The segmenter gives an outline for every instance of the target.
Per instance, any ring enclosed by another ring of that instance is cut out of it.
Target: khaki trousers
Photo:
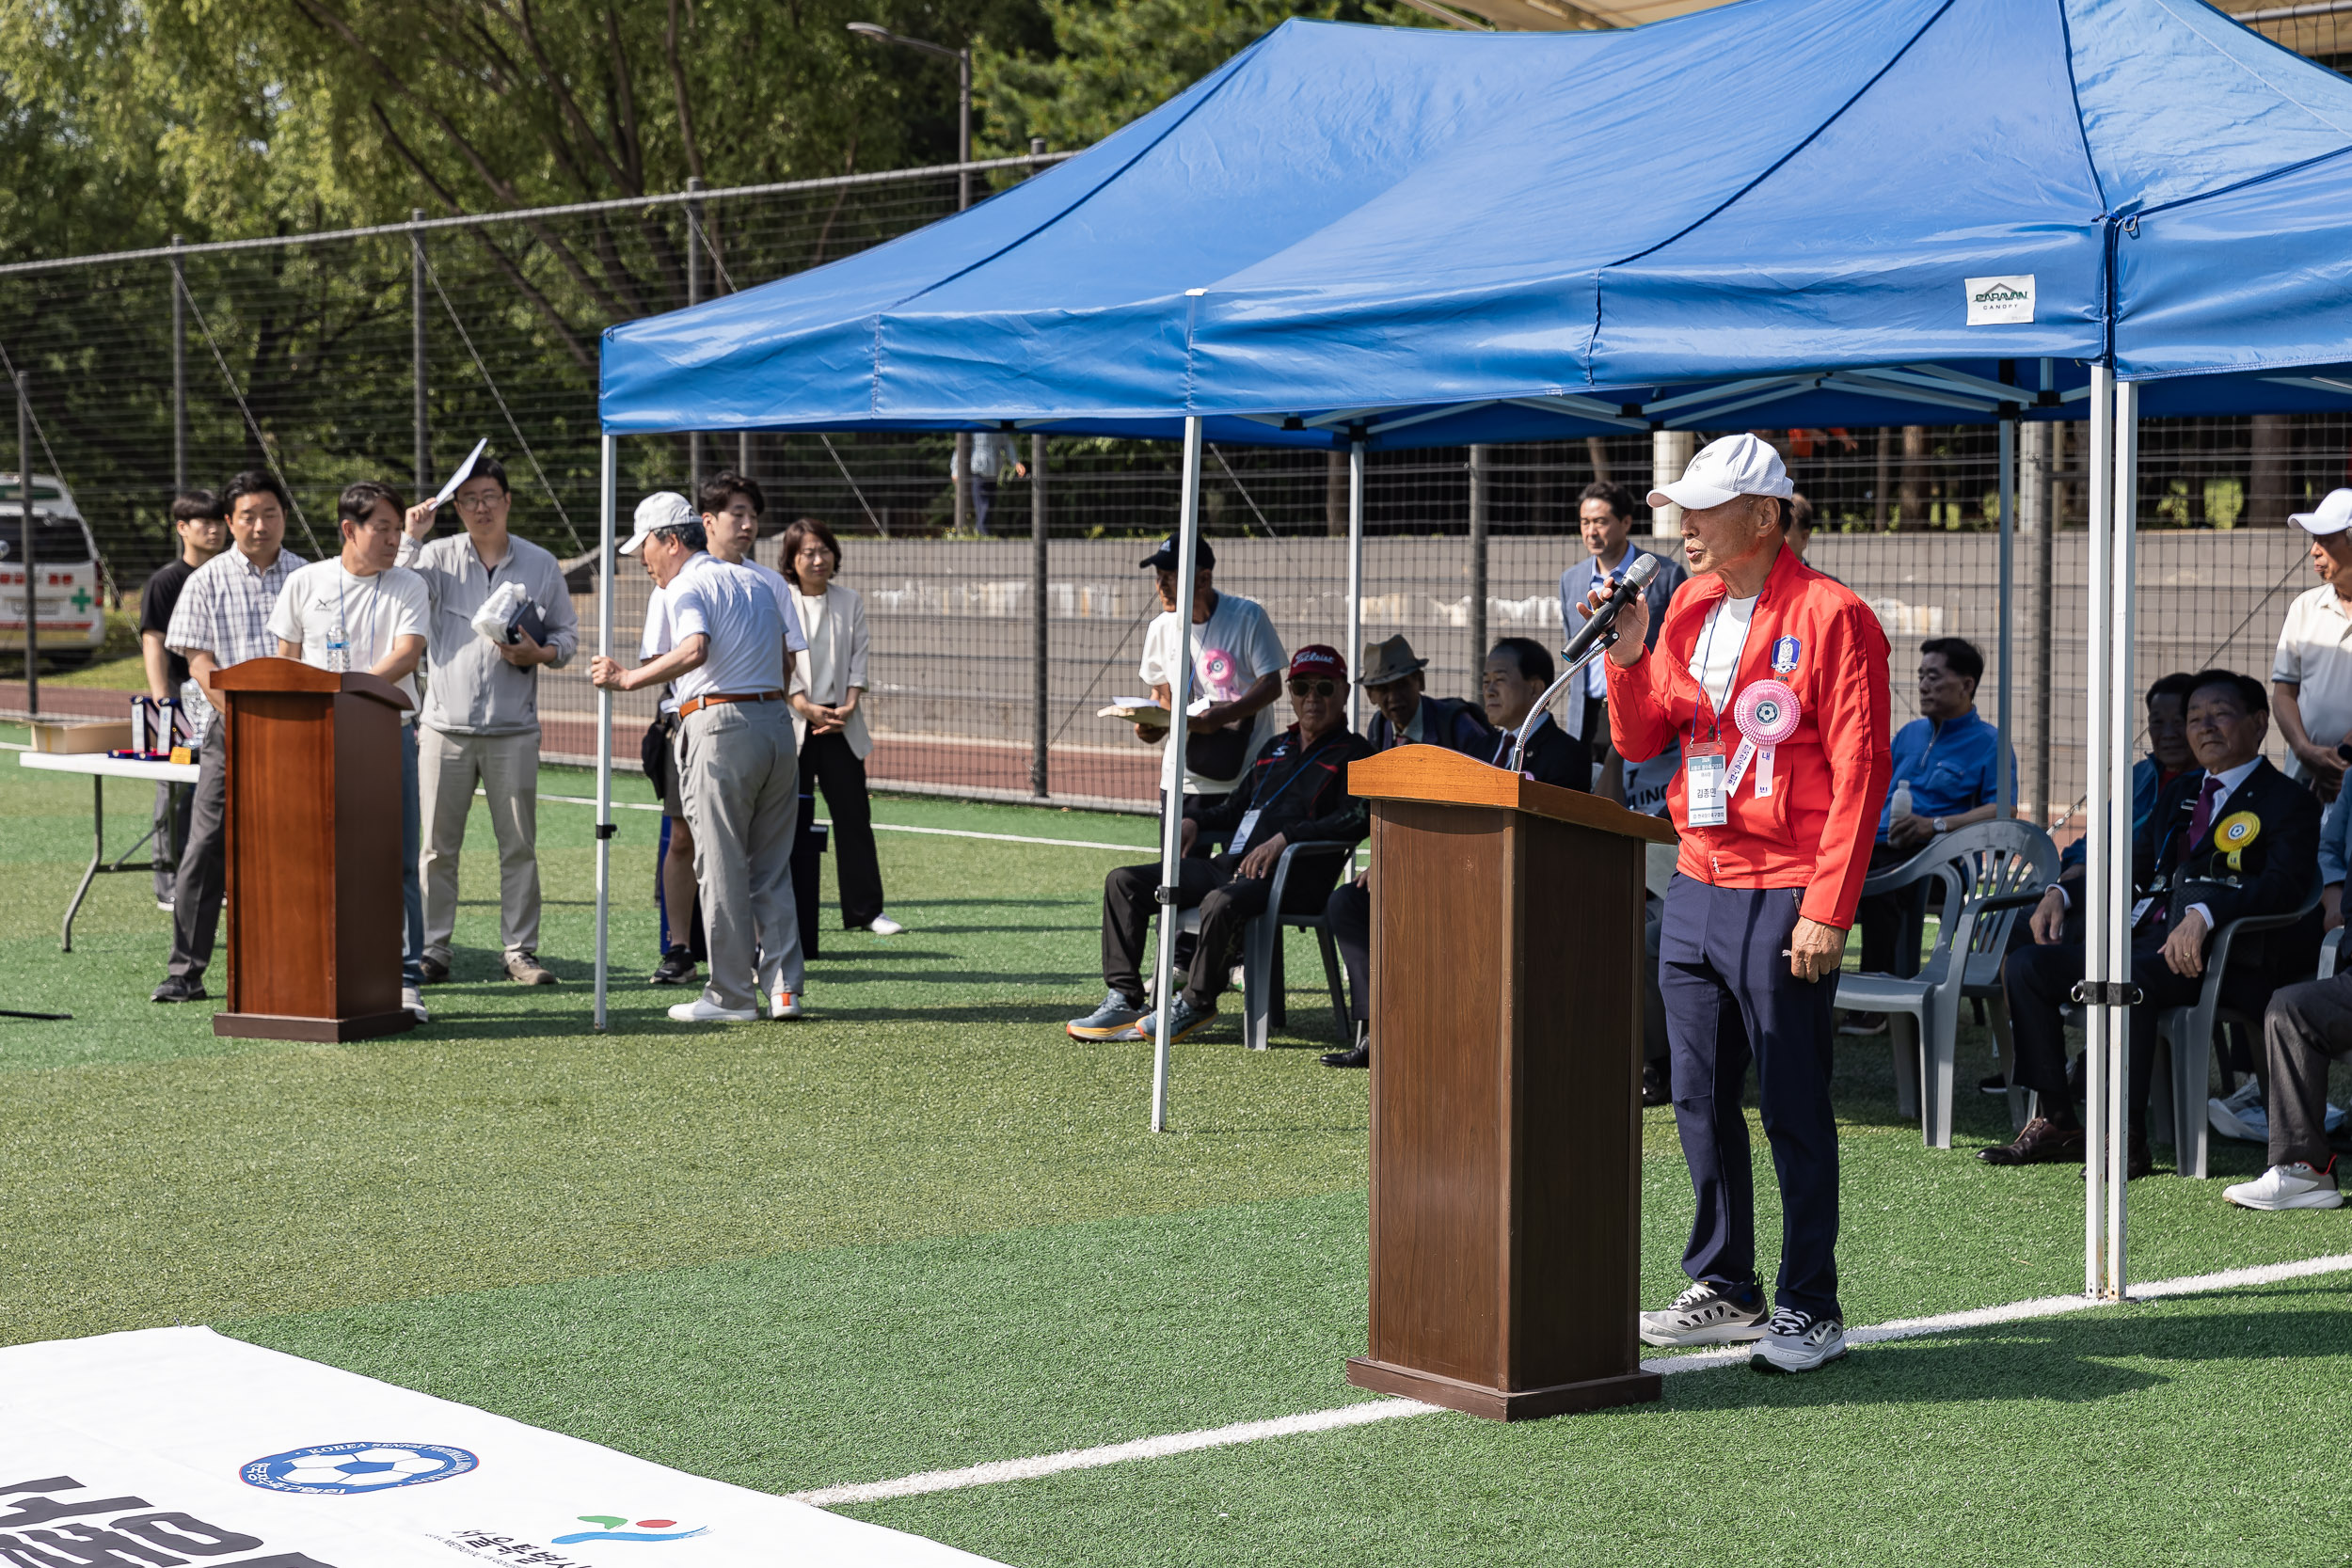
[[[711,705],[685,717],[675,739],[681,802],[693,835],[696,879],[708,949],[708,979],[704,995],[713,1005],[736,1009],[759,1007],[763,996],[784,988],[798,992],[804,987],[804,963],[790,875],[790,853],[798,825],[797,762],[790,708],[782,702]]]
[[[538,732],[489,736],[448,733],[418,726],[420,802],[424,832],[420,868],[424,889],[424,948],[427,958],[448,964],[457,905],[459,857],[476,786],[484,790],[500,857],[501,936],[505,953],[536,952],[540,936],[541,894],[535,848],[535,805],[540,737]]]

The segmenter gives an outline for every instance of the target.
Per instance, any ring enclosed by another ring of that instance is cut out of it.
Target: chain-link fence
[[[946,168],[0,269],[0,355],[31,376],[35,469],[62,477],[87,519],[115,599],[127,602],[173,548],[165,517],[175,483],[215,484],[242,467],[275,466],[298,498],[289,543],[307,556],[331,544],[335,491],[363,476],[423,490],[484,435],[514,478],[516,530],[577,562],[593,548],[597,460],[595,353],[603,326],[807,268],[910,230],[954,211],[958,170]],[[1153,753],[1094,710],[1135,690],[1151,585],[1136,562],[1177,518],[1177,453],[1148,442],[1021,438],[1042,473],[998,482],[983,536],[957,535],[950,435],[634,436],[622,442],[622,500],[731,466],[768,487],[772,529],[801,514],[823,518],[846,541],[846,583],[866,594],[874,631],[874,777],[888,787],[1143,806],[1154,792]],[[1432,691],[1472,696],[1479,643],[1516,631],[1558,636],[1558,573],[1584,556],[1573,525],[1580,491],[1597,477],[1645,489],[1651,444],[1641,436],[1482,449],[1475,518],[1470,451],[1378,451],[1369,457],[1363,625],[1370,640],[1402,631],[1428,659]],[[2311,581],[2286,512],[2347,481],[2347,422],[2339,416],[2149,421],[2141,436],[2141,675],[2219,661],[2261,673],[2288,599]],[[1875,604],[1895,643],[1899,720],[1912,716],[1908,675],[1924,637],[1965,635],[1994,660],[1979,705],[1990,714],[1998,664],[1997,434],[1988,426],[1770,432],[1821,515],[1812,557]],[[1286,644],[1344,641],[1346,466],[1338,453],[1216,446],[1205,457],[1204,520],[1223,588],[1264,601]],[[2013,720],[2027,806],[2059,817],[2080,796],[2084,462],[2078,425],[2058,436],[2047,490],[2022,511],[2013,580]],[[595,704],[579,668],[549,674],[543,702],[552,753],[592,753]],[[1036,508],[1044,512],[1046,663],[1041,727],[1034,651]],[[615,584],[623,652],[633,651],[645,585],[629,571]],[[1037,159],[980,166],[984,182],[1023,179]],[[583,621],[593,625],[593,574],[576,571]]]

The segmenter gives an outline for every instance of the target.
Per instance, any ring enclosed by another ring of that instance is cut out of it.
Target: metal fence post
[[[427,269],[421,224],[425,214],[422,209],[412,209],[410,232],[412,271],[412,358],[414,482],[419,499],[429,499],[434,489],[429,433],[426,306]]]
[[[685,261],[686,303],[690,309],[700,302],[700,265],[703,207],[699,199],[690,199],[684,204],[687,215]],[[699,508],[703,463],[703,434],[697,430],[688,434],[689,503]],[[699,192],[703,187],[700,179],[690,177],[686,183],[689,192]]]
[[[1470,632],[1470,668],[1471,690],[1478,691],[1483,686],[1483,662],[1488,643],[1487,629],[1489,504],[1487,483],[1488,447],[1475,443],[1468,448],[1467,470],[1470,567],[1469,627]]]
[[[174,489],[184,490],[188,487],[187,436],[188,437],[184,286],[183,261],[177,253],[182,245],[181,235],[174,233],[170,242],[174,254],[170,261],[172,337],[171,341]]]
[[[28,712],[37,719],[40,713],[38,676],[39,643],[38,624],[38,594],[28,372],[17,371],[14,379],[17,411],[17,433],[22,562],[24,578],[24,657]]]
[[[1049,621],[1049,519],[1047,495],[1047,443],[1043,434],[1032,434],[1029,464],[1031,493],[1033,646],[1033,725],[1030,779],[1032,796],[1041,800],[1049,796],[1050,641]]]

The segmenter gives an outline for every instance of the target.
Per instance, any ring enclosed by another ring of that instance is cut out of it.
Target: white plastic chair
[[[1940,879],[1943,892],[1937,940],[1915,977],[1864,973],[1840,976],[1836,1001],[1846,1009],[1888,1015],[1899,1110],[1919,1116],[1926,1147],[1950,1148],[1955,1083],[1956,1032],[1963,1003],[1973,996],[1988,1000],[2007,1059],[2008,1020],[1998,972],[2017,913],[2036,903],[2058,874],[2059,851],[2046,833],[2029,823],[2011,819],[1975,824],[1941,836],[1907,862],[1867,879],[1865,895],[1896,891],[1931,878]]]
[[[2224,923],[2213,937],[2197,1003],[2163,1009],[2158,1018],[2158,1058],[2151,1086],[2150,1131],[2169,1127],[2178,1175],[2200,1180],[2207,1177],[2210,1131],[2208,1103],[2213,1037],[2217,1029],[2234,1023],[2248,1028],[2258,1043],[2262,1037],[2263,1018],[2221,1004],[2220,990],[2233,943],[2243,934],[2289,927],[2302,921],[2321,901],[2321,876],[2315,863],[2304,896],[2294,911],[2245,917]],[[2323,945],[2319,974],[2324,978],[2332,973],[2338,945],[2333,942]]]
[[[1355,846],[1332,843],[1289,844],[1279,857],[1270,882],[1267,911],[1246,923],[1243,935],[1243,1030],[1245,1043],[1252,1050],[1268,1050],[1271,1028],[1287,1024],[1282,937],[1284,927],[1314,930],[1318,938],[1338,1035],[1346,1037],[1348,1014],[1336,948],[1320,903],[1312,911],[1283,911],[1283,895],[1296,859],[1344,861],[1353,855]],[[1181,913],[1179,930],[1197,935],[1200,922],[1197,906]]]

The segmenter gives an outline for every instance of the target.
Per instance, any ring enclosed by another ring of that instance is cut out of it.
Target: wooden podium
[[[1661,1379],[1640,1369],[1637,1340],[1645,846],[1676,840],[1671,825],[1435,747],[1416,744],[1352,764],[1348,783],[1373,808],[1371,1224],[1370,1354],[1348,1361],[1350,1383],[1493,1418],[1518,1419],[1660,1399]]]
[[[228,1008],[214,1019],[216,1036],[344,1042],[406,1030],[415,1021],[400,1004],[403,935],[401,712],[411,705],[396,686],[368,673],[330,673],[294,660],[272,657],[246,661],[215,673],[212,687],[224,697],[227,776]]]

